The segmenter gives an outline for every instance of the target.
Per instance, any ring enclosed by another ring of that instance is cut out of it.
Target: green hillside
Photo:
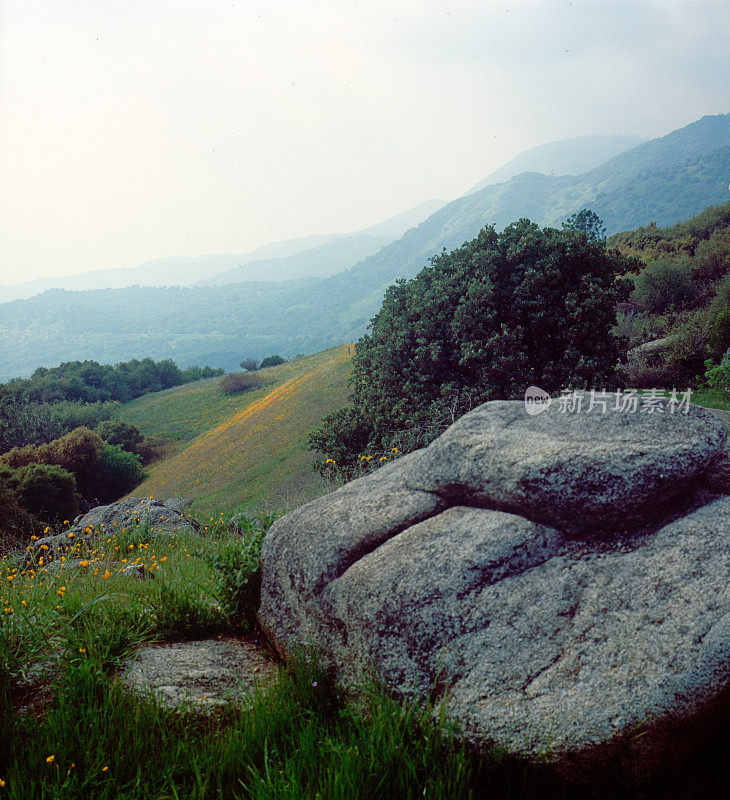
[[[324,416],[344,404],[349,394],[351,347],[341,346],[262,371],[269,381],[262,389],[233,396],[222,395],[214,378],[146,396],[124,405],[120,417],[138,427],[147,436],[165,437],[177,443],[177,453],[149,467],[150,477],[132,493],[164,499],[175,495],[195,499],[193,510],[200,517],[249,509],[284,510],[332,487],[312,471],[311,464],[314,459],[305,442],[306,433],[319,423]]]

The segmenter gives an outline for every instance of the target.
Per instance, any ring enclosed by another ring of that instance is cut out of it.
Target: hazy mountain
[[[111,363],[136,357],[173,358],[183,366],[202,362],[233,369],[242,357],[313,352],[358,337],[379,307],[384,289],[398,278],[410,278],[443,248],[451,249],[474,237],[483,226],[492,222],[499,228],[523,216],[544,225],[560,225],[570,214],[585,206],[595,209],[610,233],[656,222],[662,227],[692,216],[707,206],[730,201],[730,114],[704,118],[670,135],[641,144],[580,176],[550,176],[529,172],[450,202],[401,237],[349,269],[329,277],[279,283],[242,283],[237,285],[184,288],[132,288],[86,292],[54,291],[29,299],[0,304],[0,379],[29,373],[35,366],[88,357]]]
[[[613,136],[586,135],[547,143],[530,149],[520,154],[492,173],[469,190],[466,194],[477,192],[493,184],[505,182],[522,173],[535,172],[553,176],[576,175],[584,173],[602,164],[618,154],[636,146],[644,141],[641,137],[617,135]]]
[[[280,257],[252,260],[198,282],[201,285],[222,285],[247,281],[268,280],[287,280],[311,277],[327,277],[350,267],[367,257],[377,252],[380,248],[403,235],[407,230],[421,222],[443,205],[443,201],[431,200],[405,212],[354,234],[334,237],[314,247]]]
[[[134,286],[187,286],[202,282],[224,272],[237,269],[244,264],[259,264],[245,270],[244,277],[233,277],[232,281],[249,280],[283,280],[308,276],[304,268],[313,263],[314,275],[328,275],[347,268],[388,242],[398,238],[407,230],[427,217],[443,204],[443,200],[430,200],[404,212],[353,234],[333,234],[304,237],[268,244],[244,254],[215,254],[196,257],[174,256],[151,260],[136,267],[100,270],[52,278],[41,278],[13,285],[0,285],[0,302],[28,298],[50,289],[62,289],[77,291]],[[292,262],[290,275],[284,259],[303,253],[337,240],[349,240],[354,253],[350,256],[344,243],[341,249],[341,261],[333,260],[338,248],[324,252],[323,257],[329,259],[325,268],[306,256],[301,262]],[[271,265],[271,259],[277,259],[277,266]]]
[[[274,258],[248,262],[198,282],[198,285],[223,285],[257,280],[264,276],[269,280],[275,281],[311,277],[327,277],[351,266],[370,255],[374,254],[382,247],[392,241],[391,237],[360,234],[340,237],[314,248],[282,258]]]
[[[668,225],[691,216],[709,205],[730,201],[727,178],[730,173],[730,114],[706,117],[666,136],[638,145],[580,176],[551,176],[535,173],[522,173],[507,182],[490,186],[449,203],[418,226],[347,272],[341,279],[349,284],[362,283],[362,295],[377,296],[398,277],[411,277],[426,264],[429,258],[444,249],[450,250],[473,238],[484,225],[493,224],[499,229],[524,216],[539,224],[559,226],[571,213],[589,206],[603,219],[609,234],[654,222],[660,225]],[[353,321],[371,316],[369,312],[376,307],[356,301],[354,307],[363,313],[341,312],[341,320]],[[336,282],[342,276],[334,276],[331,281]]]

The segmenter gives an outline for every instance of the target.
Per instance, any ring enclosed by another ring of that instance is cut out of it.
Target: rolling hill
[[[262,371],[271,382],[264,388],[232,397],[221,395],[216,378],[145,396],[125,405],[120,413],[123,419],[136,425],[148,436],[164,436],[178,443],[178,453],[149,467],[150,476],[132,495],[165,499],[174,495],[194,498],[194,513],[200,517],[242,510],[283,510],[331,489],[331,485],[311,470],[313,455],[306,446],[305,435],[328,413],[344,405],[349,393],[348,382],[352,347],[342,346]]]
[[[486,223],[499,228],[523,216],[543,225],[557,225],[582,207],[590,207],[603,219],[609,234],[654,222],[665,227],[727,200],[730,169],[730,114],[703,118],[664,137],[640,144],[582,175],[561,177],[528,172],[451,202],[392,242],[350,268],[329,277],[277,283],[253,283],[168,289],[139,287],[91,292],[47,292],[35,298],[0,304],[0,380],[29,373],[33,368],[73,358],[111,362],[148,355],[157,359],[170,357],[183,366],[207,363],[232,370],[242,357],[260,357],[277,352],[285,356],[316,351],[358,338],[379,306],[385,288],[399,278],[411,278],[441,249],[452,249],[473,238]]]

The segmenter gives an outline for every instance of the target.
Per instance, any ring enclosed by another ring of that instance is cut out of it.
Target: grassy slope
[[[151,496],[162,499],[173,496],[192,497],[195,501],[194,511],[199,516],[246,509],[285,509],[329,488],[310,468],[314,457],[305,444],[306,433],[328,413],[344,404],[349,393],[350,356],[347,346],[341,346],[264,371],[272,379],[269,385],[253,392],[227,397],[219,393],[217,379],[202,381],[140,398],[126,405],[121,412],[122,418],[138,426],[146,436],[167,436],[180,442],[180,450],[174,455],[149,467],[150,477],[132,494]]]

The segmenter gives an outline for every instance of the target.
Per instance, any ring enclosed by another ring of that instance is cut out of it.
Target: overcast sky
[[[273,240],[360,229],[432,198],[454,199],[520,151],[548,141],[589,133],[659,136],[705,115],[729,112],[730,56],[727,3],[662,0],[543,2],[348,0],[239,2],[211,0],[1,0],[0,21],[0,284],[109,267],[135,266],[154,257],[247,251]]]

